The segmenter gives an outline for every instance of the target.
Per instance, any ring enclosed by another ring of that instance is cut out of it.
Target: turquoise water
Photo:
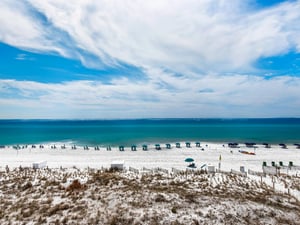
[[[300,119],[166,119],[150,120],[89,120],[85,121],[77,120],[0,120],[0,128],[1,132],[0,139],[0,145],[17,144],[33,144],[52,142],[72,142],[77,144],[100,145],[126,145],[146,143],[161,143],[183,141],[200,141],[223,142],[255,142],[260,143],[264,142],[275,143],[300,143]]]

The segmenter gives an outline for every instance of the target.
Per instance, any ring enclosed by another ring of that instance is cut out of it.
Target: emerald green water
[[[183,141],[239,142],[255,142],[259,143],[263,142],[276,143],[300,143],[300,119],[166,119],[150,120],[89,120],[85,121],[77,120],[0,120],[0,145],[17,144],[34,144],[50,142],[71,142],[79,144],[100,145],[127,145],[145,143],[152,143],[156,142],[161,143]]]

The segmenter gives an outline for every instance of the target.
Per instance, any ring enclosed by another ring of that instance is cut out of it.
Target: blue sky
[[[229,4],[222,0],[200,1],[176,1],[165,0],[157,2],[131,1],[101,1],[89,0],[85,1],[37,0],[18,1],[4,0],[0,2],[0,108],[0,118],[59,118],[74,119],[148,118],[219,117],[225,118],[240,117],[300,117],[300,27],[300,0],[291,1],[235,0]]]

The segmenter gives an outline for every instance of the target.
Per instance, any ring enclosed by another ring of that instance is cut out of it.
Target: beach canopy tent
[[[247,142],[245,143],[246,147],[254,147],[255,144],[256,146],[256,143]]]
[[[228,146],[231,148],[238,148],[238,143],[228,143]]]
[[[176,143],[176,148],[180,148],[180,143]]]
[[[195,145],[196,143],[196,147],[200,147],[200,142],[196,142]]]
[[[300,144],[296,143],[293,145],[297,146],[297,149],[300,149]]]
[[[148,150],[148,147],[145,143],[142,147],[143,150]]]
[[[267,143],[266,143],[261,144],[265,146],[265,148],[270,148],[271,146]]]
[[[137,146],[136,145],[132,145],[131,148],[132,151],[136,151]]]
[[[166,146],[167,149],[171,149],[171,144],[167,143]]]
[[[119,150],[122,151],[124,151],[124,146],[119,146]]]
[[[155,144],[155,149],[157,150],[161,150],[160,144]]]
[[[190,144],[191,146],[190,142],[186,142],[186,147],[189,147],[187,148],[191,147]]]
[[[283,148],[287,148],[286,144],[280,143],[279,146],[281,146]]]
[[[193,158],[186,158],[185,161],[186,162],[190,163],[195,161],[194,160]]]

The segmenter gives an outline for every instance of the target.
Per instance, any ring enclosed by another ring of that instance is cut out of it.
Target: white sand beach
[[[195,147],[195,143],[191,143],[191,148],[186,148],[185,143],[181,143],[181,148],[176,148],[175,143],[171,143],[171,149],[166,149],[165,144],[161,143],[161,150],[156,150],[154,144],[148,146],[148,151],[143,151],[141,146],[137,146],[137,151],[132,151],[130,146],[125,147],[125,151],[119,151],[119,147],[112,147],[111,151],[107,151],[105,147],[100,147],[100,150],[94,150],[94,146],[89,146],[89,150],[84,150],[84,146],[77,146],[76,150],[72,150],[72,145],[66,145],[66,149],[61,149],[62,143],[45,144],[43,149],[40,149],[38,144],[34,149],[30,145],[23,149],[16,150],[9,146],[4,149],[0,149],[0,167],[4,168],[7,164],[10,167],[31,167],[33,162],[46,161],[49,168],[57,168],[62,167],[67,168],[75,166],[79,168],[94,168],[109,167],[112,161],[121,160],[125,162],[125,167],[133,167],[139,169],[144,167],[149,168],[154,168],[159,167],[167,169],[175,168],[178,169],[185,169],[187,164],[184,160],[189,157],[193,158],[198,169],[203,165],[213,165],[217,168],[221,158],[221,170],[240,170],[240,166],[244,166],[245,170],[252,169],[250,170],[262,171],[262,163],[265,161],[269,166],[273,160],[278,165],[281,160],[286,167],[291,160],[294,165],[300,165],[300,149],[297,149],[295,145],[287,145],[286,150],[277,145],[272,145],[271,148],[266,148],[262,145],[257,145],[256,148],[249,148],[240,143],[239,148],[229,148],[227,143],[201,143],[201,147]],[[242,150],[255,153],[255,155],[243,154],[238,151]],[[54,144],[57,149],[50,149]]]
[[[287,145],[286,149],[273,145],[270,149],[259,145],[255,148],[248,148],[241,144],[239,148],[230,148],[224,143],[201,143],[201,147],[195,147],[194,142],[189,149],[181,142],[181,148],[175,148],[175,142],[170,149],[166,149],[164,143],[161,150],[156,150],[154,145],[148,145],[148,151],[143,151],[141,146],[137,146],[137,151],[131,151],[130,147],[125,147],[125,151],[119,151],[118,147],[112,147],[111,151],[107,151],[103,146],[100,150],[94,150],[94,146],[89,146],[89,151],[80,146],[75,150],[70,145],[66,145],[66,149],[60,149],[61,143],[44,144],[44,149],[29,147],[17,150],[10,146],[0,149],[0,207],[3,209],[0,214],[0,224],[150,224],[299,224],[300,218],[300,167],[300,150],[293,145]],[[262,172],[262,163],[266,162],[269,166],[273,160],[277,166],[281,160],[284,166],[280,167],[280,174],[263,176],[259,174],[239,173],[240,166],[253,171]],[[104,170],[115,160],[124,161],[126,170],[122,172],[112,172]],[[220,161],[222,171],[215,173],[206,173],[206,165],[211,165],[218,169]],[[187,170],[186,158],[193,158],[197,168]],[[32,170],[33,163],[45,161],[47,168]],[[241,149],[256,154],[254,155],[240,153]],[[293,161],[293,167],[284,167]],[[134,167],[140,172],[128,171]],[[158,171],[157,168],[164,169],[168,172]],[[50,148],[55,144],[56,149]]]

